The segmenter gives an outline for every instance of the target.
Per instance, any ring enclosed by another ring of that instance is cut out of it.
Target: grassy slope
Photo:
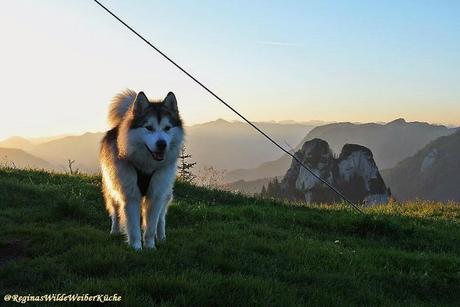
[[[0,297],[7,293],[33,294],[58,293],[119,293],[126,305],[141,306],[153,303],[168,305],[261,305],[265,306],[318,305],[409,305],[456,305],[460,300],[460,207],[456,205],[414,204],[403,207],[396,205],[384,208],[368,209],[365,217],[343,208],[289,206],[267,200],[261,200],[182,185],[176,186],[176,199],[168,214],[168,239],[154,251],[133,252],[123,242],[123,237],[109,237],[109,220],[103,208],[98,177],[71,177],[34,171],[0,170]]]

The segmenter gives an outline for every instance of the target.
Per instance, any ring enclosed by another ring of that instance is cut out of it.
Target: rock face
[[[326,141],[319,139],[314,139],[304,143],[301,149],[295,153],[296,157],[312,170],[316,174],[338,189],[353,202],[362,203],[369,205],[381,203],[387,203],[390,195],[373,158],[372,152],[367,148],[363,146],[352,144],[346,144],[337,158],[334,155]],[[326,203],[340,201],[340,198],[323,183],[316,178],[309,172],[293,160],[289,169],[280,184],[280,190],[278,194],[284,198],[296,200],[303,200],[309,203]]]

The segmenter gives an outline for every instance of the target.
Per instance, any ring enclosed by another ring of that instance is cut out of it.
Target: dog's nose
[[[156,142],[156,146],[158,150],[163,150],[165,149],[167,145],[165,140],[159,140]]]

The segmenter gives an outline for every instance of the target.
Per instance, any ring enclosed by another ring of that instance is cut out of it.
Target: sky
[[[367,122],[383,122],[402,117],[409,120],[460,126],[460,1],[353,1],[144,1],[100,0],[134,28],[250,119],[258,121],[309,120]],[[223,118],[231,121],[238,118],[123,27],[91,0],[17,0],[4,2],[0,14],[0,82],[2,90],[0,124],[0,139],[16,134],[28,137],[106,130],[107,107],[112,96],[124,88],[142,90],[151,98],[163,98],[170,90],[176,94],[182,116],[187,125]]]

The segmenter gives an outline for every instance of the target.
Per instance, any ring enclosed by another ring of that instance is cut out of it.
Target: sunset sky
[[[101,1],[249,118],[257,121],[282,120],[306,121],[311,120],[364,122],[388,121],[404,116],[405,120],[460,125],[460,1],[164,1],[107,1]],[[161,98],[170,90],[176,94],[185,123],[192,124],[222,118],[230,120],[237,119],[228,110],[124,28],[92,1],[19,0],[4,2],[0,14],[0,79],[2,91],[0,125],[0,139],[11,135],[38,136],[106,130],[106,111],[110,99],[116,92],[128,87],[137,90],[144,90],[150,98]]]

